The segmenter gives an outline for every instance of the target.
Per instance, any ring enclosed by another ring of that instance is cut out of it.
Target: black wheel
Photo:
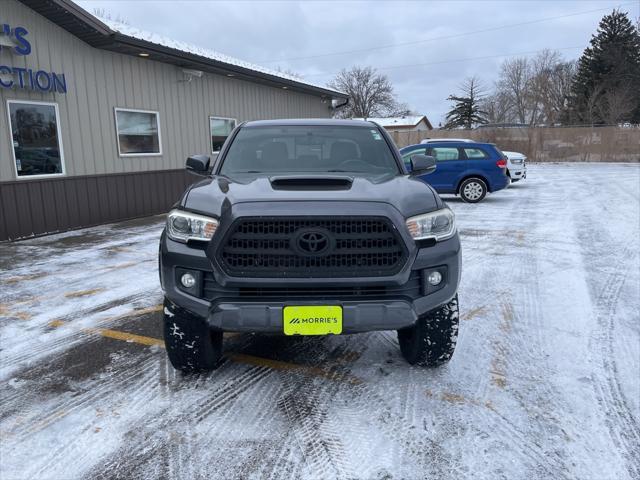
[[[459,323],[458,300],[457,294],[450,302],[420,317],[414,326],[398,330],[398,340],[403,357],[412,365],[435,367],[444,364],[450,360],[454,352],[457,340]]]
[[[487,190],[487,184],[481,179],[476,177],[464,180],[460,186],[459,190],[459,194],[463,200],[468,203],[475,203],[479,202],[486,196]]]
[[[193,315],[165,299],[164,306],[164,339],[167,353],[170,361],[174,368],[185,373],[195,373],[213,370],[217,365],[222,355],[223,333],[211,330],[204,319]]]

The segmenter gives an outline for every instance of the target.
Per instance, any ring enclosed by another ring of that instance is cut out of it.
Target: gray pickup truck
[[[457,290],[461,272],[461,251],[454,215],[432,188],[415,177],[436,169],[433,158],[418,154],[410,159],[411,173],[406,172],[399,152],[385,130],[372,122],[339,120],[274,120],[248,122],[237,127],[226,141],[212,168],[208,156],[195,155],[187,159],[187,169],[204,179],[190,186],[169,214],[160,242],[160,277],[165,296],[164,337],[171,365],[186,373],[215,369],[222,355],[223,332],[259,332],[288,335],[317,335],[346,334],[379,330],[397,330],[401,352],[408,363],[435,367],[451,359],[459,330]]]

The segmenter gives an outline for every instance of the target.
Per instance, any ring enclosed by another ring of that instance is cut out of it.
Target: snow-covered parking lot
[[[529,178],[489,197],[479,205],[466,205],[452,197],[446,199],[456,212],[463,245],[463,275],[460,291],[461,329],[458,347],[450,364],[434,371],[411,367],[400,358],[395,332],[298,340],[270,336],[230,335],[226,340],[226,361],[209,376],[182,377],[169,366],[160,340],[160,292],[156,267],[157,241],[163,222],[159,217],[0,245],[0,479],[128,478],[335,478],[640,479],[640,166],[608,164],[530,165]]]

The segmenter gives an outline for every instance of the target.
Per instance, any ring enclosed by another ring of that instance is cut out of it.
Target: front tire
[[[450,302],[430,312],[419,317],[415,325],[398,331],[398,339],[402,355],[412,365],[435,367],[446,363],[451,359],[456,346],[459,324],[458,296],[456,295]]]
[[[486,195],[488,190],[486,184],[483,180],[479,178],[474,177],[464,180],[460,186],[459,191],[460,195],[464,202],[471,203],[477,203],[481,201]]]
[[[222,355],[223,333],[211,330],[204,319],[191,314],[165,299],[164,306],[164,320],[163,331],[166,350],[171,364],[176,369],[187,374],[209,371],[215,369]]]

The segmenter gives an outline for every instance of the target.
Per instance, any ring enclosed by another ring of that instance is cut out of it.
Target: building
[[[382,118],[367,118],[366,120],[375,122],[390,132],[399,131],[423,131],[432,130],[433,126],[425,115],[417,115],[413,116],[392,117]]]
[[[165,212],[195,178],[185,173],[184,162],[189,154],[216,152],[237,123],[250,119],[330,117],[332,106],[348,101],[342,93],[211,51],[167,39],[116,23],[98,19],[69,0],[0,0],[0,108],[5,111],[0,113],[0,240],[14,239]]]

